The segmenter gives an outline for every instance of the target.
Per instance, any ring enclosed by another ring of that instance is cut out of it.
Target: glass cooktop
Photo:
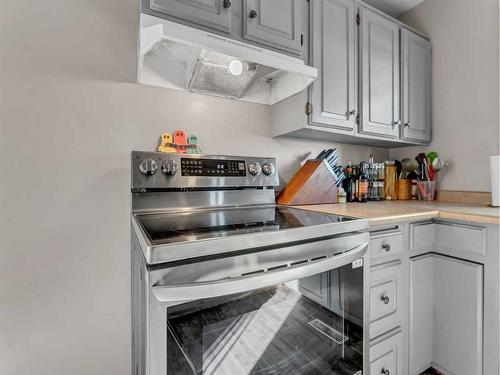
[[[289,207],[281,207],[270,206],[266,207],[233,208],[210,210],[169,213],[152,213],[135,215],[153,245],[159,245],[222,237],[268,231],[276,231],[357,220],[356,218],[318,213]]]

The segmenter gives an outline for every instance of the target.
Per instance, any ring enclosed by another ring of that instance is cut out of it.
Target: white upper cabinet
[[[303,4],[301,0],[244,0],[243,5],[243,38],[261,44],[269,46],[299,55],[302,53],[303,37]]]
[[[360,38],[361,112],[359,132],[395,138],[399,137],[400,111],[400,82],[399,39],[399,25],[392,21],[368,9],[361,7],[360,12],[361,23],[360,28]]]
[[[312,124],[325,125],[341,129],[354,130],[356,114],[356,95],[355,84],[356,80],[355,45],[355,6],[351,0],[313,0],[311,4],[311,18],[312,32],[310,58],[310,63],[318,69],[318,78],[312,83],[310,95],[312,105],[311,120]]]
[[[402,29],[401,35],[402,57],[401,55],[402,69],[402,104],[403,124],[401,136],[404,139],[415,141],[429,142],[431,138],[431,47],[429,41],[414,33],[408,30]]]
[[[233,0],[150,0],[149,5],[150,9],[187,21],[227,33],[232,33],[232,20]]]

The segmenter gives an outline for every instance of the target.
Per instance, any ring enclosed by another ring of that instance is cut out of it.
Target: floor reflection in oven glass
[[[320,305],[308,299],[293,289],[281,286],[271,289],[261,290],[229,297],[213,299],[179,306],[169,311],[168,330],[168,375],[189,375],[193,374],[214,375],[311,375],[315,374],[334,375],[352,375],[362,369],[362,328],[346,320]],[[332,333],[344,334],[345,339],[332,338]],[[312,321],[320,324],[313,327]]]

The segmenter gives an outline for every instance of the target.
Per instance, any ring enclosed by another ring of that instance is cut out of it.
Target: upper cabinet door
[[[401,34],[402,42],[402,97],[403,124],[401,137],[405,139],[425,142],[429,142],[431,138],[431,47],[429,41],[410,31],[403,29]]]
[[[356,112],[355,85],[356,64],[355,59],[355,14],[353,0],[314,0],[311,4],[311,21],[312,29],[311,52],[311,64],[318,68],[318,77],[311,86],[311,97],[312,107],[311,120],[313,124],[326,125],[342,129],[353,130],[355,125]]]
[[[151,9],[177,18],[227,33],[231,33],[232,22],[231,21],[231,14],[233,7],[232,2],[237,0],[150,0],[150,7]]]
[[[243,38],[289,52],[298,55],[302,54],[303,30],[302,0],[244,0],[243,11]]]
[[[362,89],[360,132],[390,137],[399,137],[400,109],[399,25],[380,15],[364,8],[360,8],[360,43],[361,85]]]

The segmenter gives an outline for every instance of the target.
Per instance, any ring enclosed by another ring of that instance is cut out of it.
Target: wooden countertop
[[[294,206],[298,208],[319,212],[363,218],[369,219],[371,225],[381,225],[437,218],[488,224],[500,224],[500,209],[491,207],[474,204],[456,203],[451,203],[435,201],[431,202],[415,201],[382,201],[378,202],[357,203],[337,204],[309,205]]]

